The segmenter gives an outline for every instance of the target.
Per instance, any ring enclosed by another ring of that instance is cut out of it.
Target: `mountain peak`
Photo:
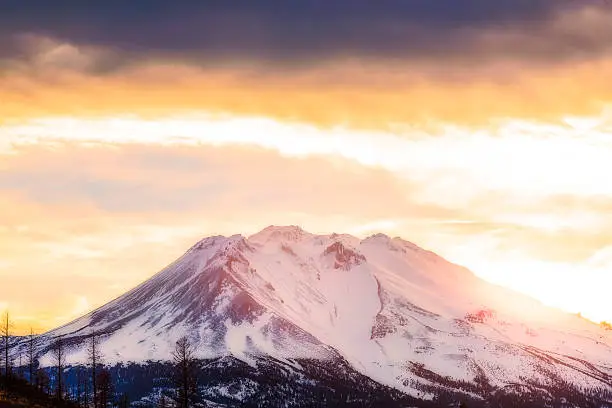
[[[530,385],[551,373],[551,379],[593,388],[609,386],[612,375],[612,334],[594,325],[566,320],[563,314],[536,303],[526,305],[523,296],[484,281],[462,268],[407,241],[377,233],[364,240],[347,234],[314,235],[296,226],[272,226],[246,238],[240,235],[210,237],[200,241],[190,251],[142,284],[93,312],[42,336],[38,346],[42,366],[53,365],[50,343],[60,335],[75,346],[68,351],[70,364],[82,363],[85,352],[82,338],[91,328],[104,335],[100,345],[108,363],[166,361],[177,339],[184,335],[192,336],[199,358],[224,358],[231,355],[250,364],[254,356],[269,356],[278,361],[285,359],[307,359],[333,365],[339,355],[356,369],[376,381],[418,396],[433,381],[445,386],[497,392],[508,384]],[[28,343],[22,342],[19,347],[24,353]]]
[[[386,241],[390,241],[391,239],[392,238],[383,233],[377,233],[372,235],[371,235],[366,238],[365,241],[371,241],[375,240]]]
[[[247,239],[252,242],[267,242],[271,240],[291,241],[294,242],[299,241],[309,234],[300,227],[295,225],[281,226],[270,225],[259,232],[252,235]]]
[[[189,252],[196,250],[200,250],[210,248],[214,246],[223,241],[228,239],[227,237],[220,235],[215,235],[213,236],[205,237],[192,246],[188,251]]]

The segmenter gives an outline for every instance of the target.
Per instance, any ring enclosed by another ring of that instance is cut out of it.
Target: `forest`
[[[257,356],[251,365],[230,356],[204,360],[195,357],[196,351],[187,337],[180,338],[166,361],[154,361],[109,365],[100,349],[100,341],[104,334],[92,331],[81,338],[86,350],[87,363],[78,365],[67,365],[66,360],[67,351],[77,344],[67,342],[61,337],[55,338],[52,343],[43,347],[44,353],[50,355],[52,364],[41,366],[38,338],[34,333],[24,336],[12,336],[10,318],[7,312],[2,319],[1,334],[0,408],[37,407],[80,408],[136,407],[140,408],[235,407],[407,407],[472,407],[476,408],[519,407],[531,408],[542,407],[560,408],[573,407],[598,408],[609,406],[612,399],[612,387],[601,387],[582,389],[557,379],[551,373],[552,383],[542,384],[527,381],[523,384],[509,384],[501,388],[492,387],[483,373],[474,383],[463,382],[428,371],[421,364],[408,364],[407,369],[418,378],[426,381],[414,381],[410,384],[423,398],[416,398],[381,384],[358,372],[342,359],[331,363],[313,359],[302,359],[283,361],[267,356]]]

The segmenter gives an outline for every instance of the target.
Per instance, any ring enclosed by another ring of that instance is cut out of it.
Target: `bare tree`
[[[29,379],[30,383],[34,384],[34,372],[37,364],[35,350],[36,343],[36,338],[34,334],[32,327],[28,339],[27,357],[28,355],[28,367]]]
[[[99,391],[97,383],[98,378],[97,373],[97,369],[99,364],[101,364],[102,356],[99,347],[99,340],[98,333],[94,330],[92,330],[89,337],[88,346],[87,350],[89,362],[91,366],[92,392],[93,407],[98,408],[98,391]]]
[[[194,350],[187,337],[182,337],[177,342],[172,355],[175,368],[175,376],[174,380],[177,394],[177,402],[179,408],[187,408],[192,406],[197,396],[197,362],[194,356]]]
[[[63,375],[65,359],[64,342],[63,337],[59,336],[54,343],[52,347],[52,356],[54,360],[56,369],[56,396],[58,400],[61,400],[63,396]]]
[[[12,325],[10,319],[9,311],[5,311],[2,317],[1,325],[0,330],[0,334],[3,339],[4,368],[4,373],[7,378],[11,375],[11,362],[9,358],[10,338]]]

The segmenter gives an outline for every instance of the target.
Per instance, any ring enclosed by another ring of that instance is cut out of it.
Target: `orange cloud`
[[[100,76],[54,68],[31,72],[9,72],[0,77],[0,87],[3,91],[3,120],[60,115],[102,115],[129,113],[153,116],[196,110],[243,115],[261,115],[286,120],[297,120],[328,126],[343,123],[358,127],[380,128],[416,123],[436,126],[440,123],[489,124],[497,119],[514,118],[558,121],[566,115],[599,115],[612,101],[612,85],[605,79],[612,66],[612,60],[601,59],[546,66],[531,65],[527,63],[499,62],[479,67],[464,63],[445,65],[406,61],[367,61],[354,63],[339,61],[301,71],[280,72],[238,67],[218,68],[203,68],[160,61],[127,68],[115,73]]]

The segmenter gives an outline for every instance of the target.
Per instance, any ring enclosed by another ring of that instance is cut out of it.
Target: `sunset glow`
[[[434,38],[421,49],[369,47],[365,37],[353,45],[349,34],[337,33],[328,49],[315,39],[289,39],[261,51],[267,35],[239,31],[226,53],[216,44],[197,43],[183,49],[174,43],[149,47],[144,38],[104,38],[77,25],[35,29],[33,22],[24,22],[0,48],[0,309],[10,308],[19,331],[50,329],[108,301],[152,275],[205,235],[251,234],[268,225],[298,224],[315,233],[347,232],[362,237],[379,232],[409,240],[468,268],[487,280],[527,293],[544,303],[596,321],[612,321],[612,84],[609,78],[612,67],[612,10],[606,5],[584,1],[584,6],[560,6],[536,24],[511,30],[503,23],[456,29],[399,25],[402,37],[417,33]],[[438,36],[464,39],[462,53],[436,48]],[[372,44],[390,40],[383,21],[372,33]],[[574,38],[589,52],[578,52],[568,45]],[[252,47],[265,57],[251,55]]]

